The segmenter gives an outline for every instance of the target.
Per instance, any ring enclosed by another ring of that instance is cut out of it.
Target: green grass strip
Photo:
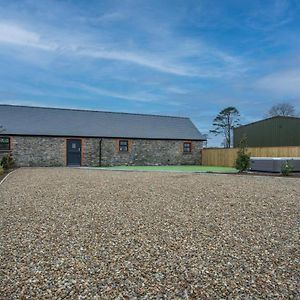
[[[188,165],[179,165],[177,166],[120,166],[108,167],[105,169],[118,170],[128,170],[149,171],[171,171],[192,172],[210,172],[215,173],[213,172],[220,173],[237,173],[237,171],[235,168],[227,167],[210,166]]]

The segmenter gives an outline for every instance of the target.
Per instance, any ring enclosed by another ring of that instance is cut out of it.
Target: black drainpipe
[[[102,148],[102,139],[100,139],[99,142],[99,167],[101,167],[102,153],[101,154]]]

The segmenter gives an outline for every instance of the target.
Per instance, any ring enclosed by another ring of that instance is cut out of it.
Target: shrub
[[[238,171],[239,169],[239,172],[245,172],[248,168],[249,170],[250,162],[250,156],[247,152],[247,142],[246,137],[243,137],[240,142],[236,160],[235,162],[235,166]]]
[[[2,166],[0,166],[0,176],[4,174],[4,170]]]
[[[9,154],[4,156],[3,156],[1,161],[0,164],[3,168],[5,170],[6,170],[10,169],[14,167],[15,163],[12,156]]]
[[[284,176],[289,176],[290,174],[294,169],[294,168],[292,164],[291,165],[289,161],[285,161],[282,165],[281,170],[281,174]]]

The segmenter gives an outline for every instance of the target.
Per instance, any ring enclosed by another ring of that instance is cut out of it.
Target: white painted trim
[[[18,169],[14,170],[7,174],[0,182],[0,186],[3,184],[8,177],[10,175],[16,171],[18,171],[16,170]]]

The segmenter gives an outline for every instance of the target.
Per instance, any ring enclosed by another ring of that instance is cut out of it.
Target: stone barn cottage
[[[18,166],[102,166],[125,165],[173,165],[180,164],[191,165],[200,163],[200,152],[204,139],[189,118],[153,115],[134,114],[72,109],[50,108],[8,105],[0,105],[0,123],[3,127],[0,134],[0,155],[11,153]]]

